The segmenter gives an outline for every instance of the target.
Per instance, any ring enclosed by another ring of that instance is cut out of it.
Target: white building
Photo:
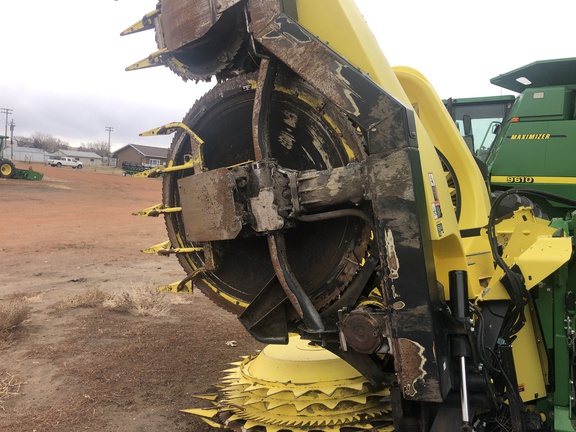
[[[29,162],[36,162],[45,163],[49,158],[49,154],[43,150],[35,148],[25,147],[21,147],[16,145],[12,146],[7,142],[6,145],[2,152],[2,157],[16,161]]]

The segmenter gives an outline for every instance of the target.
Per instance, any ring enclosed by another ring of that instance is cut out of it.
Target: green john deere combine
[[[576,58],[538,61],[491,79],[491,83],[519,93],[518,97],[510,96],[457,99],[449,99],[445,104],[459,127],[469,147],[480,160],[486,164],[485,169],[493,193],[519,187],[557,194],[572,199],[576,199],[576,166],[573,155],[576,136]],[[550,217],[564,217],[570,206],[535,195],[530,198]]]

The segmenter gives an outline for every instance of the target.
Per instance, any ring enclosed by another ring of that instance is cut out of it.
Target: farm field
[[[213,430],[199,420],[178,410],[206,405],[192,396],[210,391],[229,364],[263,347],[251,338],[234,316],[217,307],[197,290],[192,296],[156,293],[155,287],[178,281],[185,276],[176,259],[144,254],[140,250],[167,240],[163,218],[135,217],[132,213],[159,203],[161,199],[161,180],[122,177],[120,171],[86,169],[80,170],[34,165],[34,169],[45,174],[42,181],[0,180],[0,194],[3,210],[0,222],[0,262],[1,266],[0,313],[14,307],[25,307],[29,317],[7,336],[0,339],[0,430],[13,432],[72,431],[189,431],[202,432]]]

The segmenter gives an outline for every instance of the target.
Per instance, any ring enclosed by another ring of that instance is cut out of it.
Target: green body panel
[[[531,87],[535,87],[567,85],[576,85],[576,58],[563,58],[565,59],[542,60],[526,65],[514,70],[500,75],[490,80],[491,84],[520,93]]]
[[[492,79],[492,83],[521,92],[513,104],[505,96],[451,99],[444,102],[456,122],[465,114],[471,116],[473,128],[479,125],[481,130],[473,130],[474,137],[464,137],[475,143],[473,148],[476,156],[486,163],[487,179],[493,191],[521,187],[549,192],[576,200],[576,58],[536,62]],[[532,200],[550,217],[563,218],[571,209],[564,205],[531,196]],[[493,116],[504,112],[489,125],[480,122],[485,118],[483,112],[491,112]],[[499,124],[493,135],[495,122]],[[487,141],[486,137],[494,138]]]
[[[502,175],[562,177],[576,177],[576,165],[572,156],[576,156],[576,121],[535,121],[510,123],[498,138],[496,146],[486,161],[492,176]]]
[[[574,94],[567,86],[559,86],[557,87],[548,87],[532,88],[525,90],[519,99],[511,115],[518,117],[523,121],[562,120],[573,120],[574,116]]]
[[[31,169],[24,170],[26,169],[20,169],[16,168],[14,174],[12,178],[16,179],[35,180],[40,180],[42,179],[44,174],[40,173]]]
[[[486,160],[490,183],[493,190],[523,187],[549,192],[576,200],[576,120],[574,116],[576,92],[572,86],[547,87],[529,88],[518,98],[501,127]],[[557,203],[531,197],[550,217],[563,217],[570,209]]]
[[[573,422],[571,419],[571,412],[569,408],[565,407],[557,406],[557,404],[554,408],[554,432],[573,432],[575,429]]]
[[[521,175],[534,176],[542,175],[551,176],[573,176],[576,172],[574,164],[570,167],[571,160],[566,160],[576,152],[576,147],[574,143],[576,139],[576,122],[574,114],[575,91],[565,86],[561,87],[528,89],[517,101],[510,111],[507,119],[502,125],[486,162],[492,175],[500,175],[508,169],[514,171],[513,175]]]

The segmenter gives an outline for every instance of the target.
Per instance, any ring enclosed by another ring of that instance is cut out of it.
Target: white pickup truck
[[[83,163],[79,161],[69,157],[61,157],[58,159],[53,159],[49,160],[48,164],[54,167],[69,166],[73,168],[80,169],[84,168],[83,167]]]

